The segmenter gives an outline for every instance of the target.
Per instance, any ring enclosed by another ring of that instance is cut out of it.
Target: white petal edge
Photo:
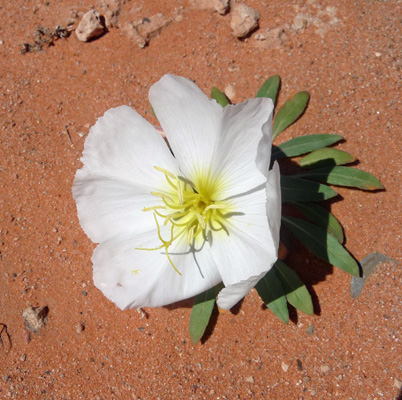
[[[220,309],[225,310],[229,310],[250,292],[260,280],[265,276],[266,272],[264,271],[259,275],[250,277],[246,280],[228,286],[222,289],[219,293],[217,299],[217,304]]]
[[[140,250],[135,249],[141,244],[143,248],[156,246],[160,244],[154,232],[128,238],[124,236],[116,237],[100,244],[95,250],[92,258],[93,266],[93,274],[95,286],[102,291],[105,296],[112,301],[121,309],[144,307],[159,307],[192,297],[218,284],[221,280],[216,267],[211,257],[208,247],[195,254],[190,252],[186,242],[174,242],[169,251],[172,260],[182,275],[178,274],[169,262],[163,249],[154,251]]]
[[[279,164],[275,161],[272,168],[268,173],[266,188],[267,197],[266,208],[267,216],[272,238],[277,249],[279,246],[279,238],[281,222],[282,208],[281,190],[280,179],[280,171]]]
[[[271,171],[269,171],[267,185],[258,190],[243,196],[233,199],[235,214],[229,218],[229,236],[223,233],[219,235],[214,234],[212,244],[212,253],[226,288],[221,291],[219,307],[223,309],[230,308],[245,296],[255,285],[272,267],[277,259],[281,211],[281,201],[279,167],[276,163]]]
[[[165,183],[163,174],[155,170],[154,166],[162,167],[176,174],[178,170],[177,162],[171,154],[164,140],[152,125],[143,118],[134,110],[127,106],[121,106],[109,110],[101,117],[91,129],[84,145],[83,155],[81,159],[85,171],[94,175],[125,180],[131,183],[144,186],[152,190],[160,190]]]

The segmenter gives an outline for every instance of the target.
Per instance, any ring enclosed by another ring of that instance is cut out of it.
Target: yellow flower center
[[[165,193],[159,192],[152,192],[152,194],[161,198],[162,205],[144,208],[143,211],[153,211],[159,239],[163,244],[155,248],[137,248],[137,249],[150,251],[165,248],[166,254],[170,263],[176,271],[181,275],[173,263],[168,251],[169,246],[177,239],[182,236],[186,237],[189,245],[194,246],[195,240],[200,237],[206,242],[209,231],[224,231],[228,233],[225,223],[228,217],[229,205],[227,201],[215,201],[214,196],[218,192],[219,186],[216,180],[212,182],[202,175],[197,179],[198,184],[192,184],[184,178],[177,176],[165,169],[155,166],[155,169],[164,174],[166,180],[169,186],[169,190]],[[163,220],[163,226],[170,224],[171,228],[170,240],[164,240],[161,235],[160,225],[158,218]]]

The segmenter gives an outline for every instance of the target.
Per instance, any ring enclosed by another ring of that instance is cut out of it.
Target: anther
[[[194,238],[195,225],[193,225],[190,229],[188,233],[188,244],[190,245],[192,242]]]
[[[146,207],[141,210],[144,211],[153,211],[159,209],[166,209],[166,207],[164,206],[153,206],[151,207]]]
[[[164,193],[158,192],[151,192],[152,195],[160,197],[167,197],[171,200],[170,196]]]
[[[177,178],[174,174],[167,170],[161,167],[155,166],[153,167],[160,172],[161,172],[165,175],[168,176],[173,179],[177,179]]]
[[[210,209],[223,209],[227,207],[226,205],[220,204],[212,204],[208,206],[205,208],[205,212],[206,211]]]
[[[204,228],[205,230],[205,226],[206,227],[204,218],[199,214],[198,213],[194,213],[194,214],[199,222],[203,230]]]
[[[183,187],[183,182],[179,180],[177,180],[177,190],[180,207],[181,206],[183,205],[184,198]]]

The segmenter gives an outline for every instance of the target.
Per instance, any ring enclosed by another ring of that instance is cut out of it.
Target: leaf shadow
[[[200,341],[202,343],[200,344],[205,344],[212,335],[216,327],[220,312],[219,312],[218,308],[215,303],[215,305],[208,324],[202,337]]]
[[[302,282],[309,292],[313,306],[314,315],[321,316],[321,308],[319,298],[314,288],[315,285],[326,280],[327,276],[333,274],[335,268],[330,263],[320,258],[302,244],[290,230],[282,223],[281,234],[281,241],[285,246],[288,252],[285,258],[286,264],[296,272]],[[304,169],[291,158],[285,158],[280,160],[281,174],[289,176],[299,173]],[[282,215],[290,216],[296,218],[308,221],[306,217],[290,203],[283,203]],[[320,205],[330,212],[332,204],[343,200],[343,197],[339,195],[326,200],[322,197],[316,196],[315,204]],[[298,310],[288,303],[289,318],[293,323],[297,324],[298,318]],[[329,220],[320,223],[328,224]],[[358,265],[361,273],[360,263],[357,262]],[[346,237],[342,244],[343,246],[346,241]]]

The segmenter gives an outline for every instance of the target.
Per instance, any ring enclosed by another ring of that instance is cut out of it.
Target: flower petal
[[[200,182],[207,187],[205,180],[219,180],[219,189],[214,200],[219,200],[246,192],[265,182],[270,160],[272,137],[272,120],[273,104],[271,100],[266,98],[251,99],[239,105],[229,105],[223,108],[214,101],[209,99],[194,83],[184,78],[171,75],[167,75],[151,87],[150,94],[150,99],[159,120],[165,132],[183,174],[197,187]]]
[[[259,275],[250,277],[246,280],[239,282],[224,288],[219,292],[217,300],[217,304],[220,309],[227,310],[231,309],[235,305],[243,298],[248,294],[250,290],[254,288],[257,283],[263,278],[266,273],[265,271]]]
[[[229,303],[233,305],[243,297],[258,281],[273,265],[277,258],[278,245],[276,241],[276,233],[271,232],[266,212],[266,189],[264,185],[258,190],[231,200],[236,204],[232,207],[237,211],[227,219],[227,229],[229,234],[222,233],[218,235],[214,233],[211,249],[214,259],[226,288],[220,297],[228,295],[230,300],[221,300],[220,308],[225,308]],[[277,210],[271,209],[270,213],[274,216],[275,211],[280,215],[280,204]],[[274,193],[270,196],[274,199]]]
[[[164,131],[182,172],[187,179],[194,181],[196,170],[205,168],[209,170],[216,142],[219,132],[222,114],[222,107],[208,98],[204,92],[191,81],[182,77],[171,75],[166,75],[151,87],[149,94],[149,98],[158,119]]]
[[[156,229],[155,223],[152,213],[141,211],[146,207],[156,206],[160,203],[160,199],[150,194],[149,190],[141,186],[135,185],[127,181],[123,181],[112,178],[95,176],[82,169],[77,172],[73,188],[73,196],[76,201],[79,219],[82,227],[89,238],[96,243],[100,243],[120,234],[130,235]]]
[[[207,245],[200,252],[190,252],[186,241],[175,241],[169,250],[170,257],[182,276],[177,273],[167,259],[164,249],[151,251],[135,249],[140,246],[144,248],[155,246],[156,232],[128,237],[124,236],[117,237],[102,243],[95,250],[92,258],[94,273],[94,283],[101,291],[121,309],[144,307],[158,307],[189,298],[206,290],[218,284],[221,280]]]
[[[211,168],[219,176],[223,176],[225,184],[219,191],[219,200],[247,192],[266,182],[270,162],[272,142],[272,122],[273,104],[271,99],[265,98],[256,98],[237,105],[229,105],[224,108],[221,130],[216,146]]]
[[[271,232],[271,236],[276,248],[280,247],[279,246],[279,238],[281,222],[282,208],[281,192],[280,179],[280,171],[279,164],[275,161],[272,168],[268,173],[266,188],[267,197],[266,208],[267,216],[269,225]]]
[[[154,169],[155,164],[174,173],[178,172],[177,162],[172,156],[165,142],[156,129],[131,108],[126,106],[122,106],[108,110],[91,129],[85,143],[82,160],[83,170],[97,176],[101,176],[123,180],[158,191],[165,182],[163,174]]]

